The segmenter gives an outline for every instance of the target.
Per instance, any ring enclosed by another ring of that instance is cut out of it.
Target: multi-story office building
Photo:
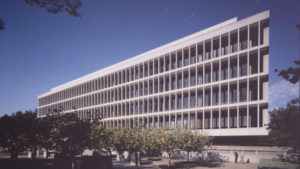
[[[175,127],[187,127],[191,129],[202,130],[213,136],[260,136],[268,134],[266,127],[268,120],[268,82],[269,60],[269,11],[265,11],[238,21],[236,17],[191,35],[162,46],[111,66],[87,75],[54,88],[38,97],[39,101],[39,116],[43,116],[57,108],[61,107],[64,113],[76,112],[82,118],[94,118],[98,116],[103,116],[103,122],[116,128],[124,126],[134,127],[138,122],[147,127],[160,127],[164,126]]]

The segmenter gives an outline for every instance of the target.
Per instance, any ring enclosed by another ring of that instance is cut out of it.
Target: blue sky
[[[270,95],[271,107],[277,107],[285,104],[287,100],[297,96],[298,90],[297,85],[291,85],[276,76],[273,70],[277,68],[286,68],[299,57],[299,32],[294,25],[300,24],[300,1],[294,0],[254,0],[250,1],[244,0],[208,0],[167,0],[163,1],[157,0],[118,0],[100,1],[96,0],[84,1],[82,8],[78,9],[82,17],[76,18],[64,12],[56,14],[49,13],[44,9],[26,4],[23,0],[0,0],[0,17],[5,23],[6,29],[0,32],[0,115],[7,114],[20,110],[34,109],[38,106],[37,96],[56,86],[123,60],[209,27],[236,16],[241,19],[259,12],[269,9],[271,13],[270,26]]]

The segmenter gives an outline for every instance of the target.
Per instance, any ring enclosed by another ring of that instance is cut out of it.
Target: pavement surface
[[[212,168],[219,169],[257,169],[257,163],[233,163],[231,162],[223,163],[213,166],[206,166],[200,163],[188,163],[188,165],[185,161],[179,160],[172,160],[172,165],[177,169],[214,169]],[[162,160],[156,161],[151,161],[146,159],[148,158],[142,158],[141,165],[138,169],[165,169],[167,168],[168,160],[167,158],[163,158]],[[135,169],[135,166],[131,166],[129,162],[115,161],[114,159],[113,163],[114,169]]]

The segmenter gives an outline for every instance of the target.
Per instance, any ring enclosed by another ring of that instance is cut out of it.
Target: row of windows
[[[232,81],[228,87],[227,83],[217,86],[213,86],[212,89],[210,87],[202,88],[186,91],[177,92],[167,95],[161,95],[161,96],[132,100],[122,103],[117,103],[103,106],[98,110],[103,113],[105,118],[136,114],[157,112],[180,109],[184,109],[207,106],[214,105],[242,102],[249,100],[250,101],[254,101],[258,99],[257,89],[257,79],[251,79],[249,82],[249,90],[247,90],[247,80],[241,81],[238,83]],[[101,104],[101,99],[106,98],[102,96],[98,93],[98,94],[88,96],[71,100],[71,101],[42,108],[40,108],[40,114],[42,115],[47,113],[55,108],[62,107],[65,111],[78,109],[86,107],[95,106]],[[264,88],[260,85],[260,92],[263,93]],[[260,83],[264,83],[267,79],[261,79]],[[260,95],[259,99],[263,99],[262,94]],[[238,84],[239,84],[239,93],[238,90]]]
[[[117,101],[143,96],[150,94],[189,87],[192,87],[196,85],[200,85],[227,79],[235,78],[239,75],[240,77],[257,73],[258,63],[258,58],[257,51],[254,51],[248,56],[252,59],[249,59],[249,69],[247,62],[247,55],[243,54],[239,56],[239,64],[237,64],[237,56],[232,56],[231,58],[224,60],[219,60],[218,62],[206,64],[205,66],[192,67],[188,69],[183,70],[172,73],[159,77],[128,85],[118,88],[103,91],[98,93],[100,99],[99,104],[110,102]],[[264,61],[261,59],[261,65],[260,73],[263,69]],[[266,54],[265,52],[261,52],[262,55]],[[72,102],[71,100],[64,102]],[[91,96],[84,96],[87,97],[93,97]]]
[[[110,125],[115,128],[118,128],[127,126],[132,128],[139,123],[142,124],[145,128],[150,127],[160,127],[167,126],[172,128],[179,127],[187,127],[193,129],[206,129],[229,128],[243,128],[247,127],[262,127],[263,117],[263,109],[268,108],[264,105],[260,107],[259,114],[257,111],[258,110],[256,105],[251,105],[248,110],[249,115],[247,120],[247,107],[240,107],[237,109],[236,107],[228,109],[223,109],[219,111],[199,111],[187,113],[187,112],[172,114],[156,116],[143,117],[139,118],[123,119],[103,122],[107,124],[105,125]],[[79,111],[78,116],[82,119],[92,119],[97,116],[101,117],[98,111],[93,113],[89,112],[85,112]],[[258,119],[258,114],[260,115]]]
[[[260,25],[261,31],[258,31],[258,23],[251,24],[248,29],[248,26],[221,35],[193,45],[184,48],[167,54],[158,58],[153,59],[136,65],[121,71],[116,72],[105,76],[65,90],[47,96],[40,99],[40,105],[43,105],[62,100],[72,97],[103,89],[128,82],[147,77],[160,73],[166,72],[171,70],[199,62],[200,62],[224,55],[246,49],[249,47],[257,46],[259,42],[258,37],[261,37],[260,43],[261,45],[265,41],[263,37],[264,29],[268,27],[268,20],[264,21],[261,21]]]

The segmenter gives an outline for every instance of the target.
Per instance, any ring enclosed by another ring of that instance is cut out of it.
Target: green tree
[[[100,149],[102,148],[109,152],[110,157],[112,155],[111,151],[112,152],[114,144],[114,131],[112,128],[103,126],[98,124],[92,124],[91,135],[91,143],[90,145],[92,149]]]
[[[36,159],[36,153],[38,148],[41,144],[41,129],[40,131],[37,115],[37,110],[33,111],[29,110],[24,112],[26,113],[22,114],[23,118],[24,130],[26,136],[28,140],[28,141],[26,144],[26,149],[32,152],[32,158]]]
[[[45,149],[46,153],[46,158],[48,158],[48,154],[49,150],[54,150],[55,144],[55,142],[57,138],[57,125],[56,125],[58,116],[47,114],[45,117],[41,118],[40,117],[38,121],[39,125],[39,131],[40,144],[39,148],[42,149],[42,148]]]
[[[29,141],[28,132],[27,130],[26,132],[27,124],[27,119],[26,119],[24,114],[20,111],[15,113],[10,116],[6,115],[0,118],[0,136],[1,134],[0,141],[0,147],[3,147],[2,148],[10,153],[12,159],[18,158],[18,153],[25,151],[28,146]]]
[[[90,122],[81,120],[78,117],[75,113],[69,113],[65,114],[61,114],[57,116],[55,124],[56,124],[55,128],[51,130],[55,133],[57,134],[55,136],[54,134],[54,138],[55,144],[54,149],[59,152],[62,157],[73,157],[82,153],[84,149],[86,149],[90,144],[90,133],[91,131]]]
[[[138,169],[138,153],[141,152],[142,152],[143,148],[144,141],[143,138],[143,130],[142,125],[139,125],[135,127],[131,129],[130,128],[126,134],[126,150],[130,151],[128,152],[130,153],[134,153],[135,157],[135,161],[136,167]]]
[[[294,99],[289,102],[285,108],[281,108],[275,109],[274,110],[270,112],[270,121],[268,129],[270,129],[269,138],[273,144],[273,145],[282,146],[287,146],[292,148],[292,150],[288,152],[291,156],[290,160],[299,162],[300,164],[300,134],[299,136],[300,126],[299,120],[300,118],[300,112],[298,107],[299,101],[299,99]]]
[[[175,152],[173,151],[179,147],[181,136],[180,138],[181,130],[178,128],[173,129],[165,128],[163,130],[164,134],[161,137],[161,151],[168,153],[168,165],[170,168],[171,164],[171,155]]]
[[[161,148],[162,144],[162,139],[161,139],[164,135],[165,134],[163,129],[159,128],[147,128],[146,130],[145,128],[142,134],[143,140],[143,150],[146,154],[151,155],[157,156],[161,154],[162,152]]]
[[[125,151],[127,150],[127,145],[126,147],[127,141],[127,137],[129,130],[129,128],[125,127],[118,129],[115,130],[113,138],[113,146],[114,150],[115,150],[120,154],[121,154]]]
[[[187,160],[189,161],[190,152],[202,152],[205,148],[205,147],[210,145],[211,143],[211,137],[206,136],[198,133],[197,131],[193,131],[185,129],[183,129],[179,134],[180,139],[179,140],[179,147],[180,149],[187,152]]]

